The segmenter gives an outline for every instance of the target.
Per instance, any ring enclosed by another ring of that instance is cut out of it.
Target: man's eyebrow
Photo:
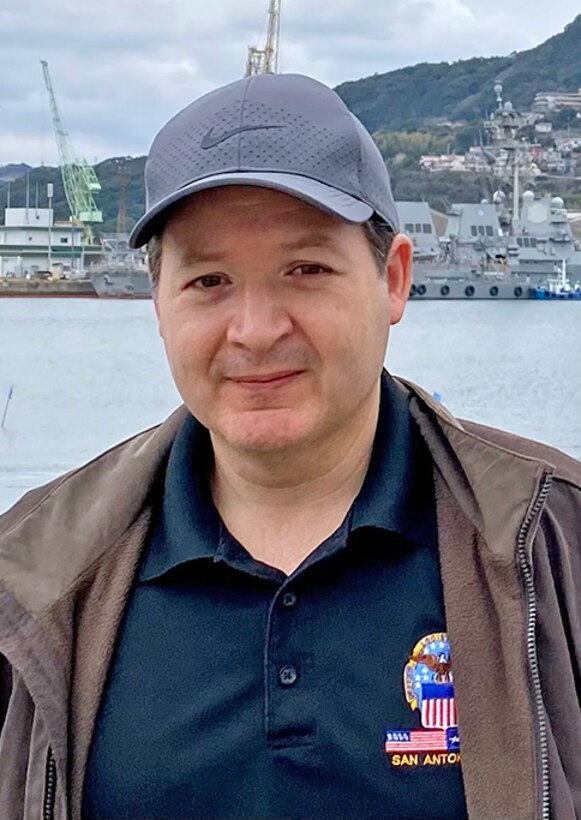
[[[335,241],[331,235],[320,232],[312,232],[303,235],[294,240],[286,242],[281,245],[282,249],[290,251],[299,250],[304,248],[317,247],[324,247],[331,248],[335,246]]]
[[[297,251],[306,248],[316,248],[320,247],[331,248],[335,247],[335,242],[332,236],[328,234],[320,232],[310,232],[310,233],[302,235],[293,240],[283,242],[280,247],[284,251]],[[194,248],[184,251],[181,255],[181,261],[182,265],[193,264],[198,264],[221,263],[229,254],[225,252],[199,251]]]
[[[197,263],[220,263],[228,254],[216,252],[199,252],[194,249],[190,249],[182,252],[180,255],[180,261],[182,265]]]

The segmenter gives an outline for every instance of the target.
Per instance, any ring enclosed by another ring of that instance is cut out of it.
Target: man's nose
[[[235,307],[235,311],[229,325],[227,337],[231,344],[251,349],[256,352],[266,351],[282,338],[291,334],[293,330],[293,321],[284,305],[265,289],[259,288],[247,288],[241,296]]]

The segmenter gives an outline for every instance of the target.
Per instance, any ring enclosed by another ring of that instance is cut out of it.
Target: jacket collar
[[[400,380],[403,388],[412,392],[411,409],[427,444],[436,468],[465,515],[472,523],[490,549],[505,560],[513,560],[518,532],[535,495],[541,476],[555,473],[555,466],[551,462],[508,449],[481,437],[466,428],[470,424],[459,421],[424,390],[411,383]],[[514,437],[515,445],[519,438]]]

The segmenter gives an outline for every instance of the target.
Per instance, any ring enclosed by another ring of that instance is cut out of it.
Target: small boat
[[[572,286],[567,273],[567,262],[563,259],[559,275],[548,279],[540,285],[530,289],[530,298],[538,300],[574,300],[581,301],[581,285],[578,283]]]

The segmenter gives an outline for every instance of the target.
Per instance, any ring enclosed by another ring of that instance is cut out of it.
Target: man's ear
[[[409,296],[411,286],[413,262],[413,245],[410,239],[402,234],[397,234],[394,239],[388,257],[386,268],[389,297],[390,324],[395,325],[402,319]]]

